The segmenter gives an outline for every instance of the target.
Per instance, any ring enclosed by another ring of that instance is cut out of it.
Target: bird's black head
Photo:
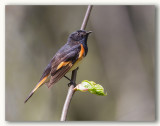
[[[77,30],[77,31],[72,33],[71,35],[70,33],[69,40],[74,41],[87,41],[88,35],[93,32],[90,31],[88,32],[84,30]]]

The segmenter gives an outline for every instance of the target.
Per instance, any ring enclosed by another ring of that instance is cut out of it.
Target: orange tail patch
[[[49,75],[48,75],[44,77],[35,87],[26,99],[25,102],[25,104],[28,100],[34,93],[45,81]]]

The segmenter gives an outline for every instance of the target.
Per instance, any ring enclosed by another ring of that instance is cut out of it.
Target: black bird
[[[87,54],[88,50],[87,43],[88,35],[93,32],[89,31],[89,32],[82,30],[78,30],[69,35],[67,43],[62,47],[61,47],[55,55],[51,60],[44,71],[40,80],[33,90],[31,92],[27,98],[26,97],[25,104],[28,100],[34,93],[39,87],[46,83],[48,87],[49,88],[57,82],[63,77],[64,77],[68,78],[64,75],[68,72],[73,70],[77,68],[82,60]]]

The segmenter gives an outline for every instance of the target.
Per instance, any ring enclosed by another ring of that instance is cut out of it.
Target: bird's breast
[[[80,58],[74,63],[72,67],[69,71],[69,72],[75,70],[78,66],[79,68],[79,66],[82,62],[83,61],[83,57]]]
[[[81,65],[82,60],[85,56],[85,49],[83,45],[81,43],[81,49],[79,53],[79,55],[77,60],[73,65],[71,69],[68,71],[72,71],[75,70],[78,66],[79,68],[80,63]]]

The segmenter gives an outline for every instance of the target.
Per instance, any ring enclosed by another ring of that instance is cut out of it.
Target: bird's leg
[[[68,82],[68,87],[70,87],[73,82],[72,83],[71,79],[64,75],[65,78],[71,82],[69,84]]]
[[[65,78],[71,82],[69,84],[68,82],[68,87],[70,87],[72,83],[73,84],[74,83],[76,85],[72,80],[65,75],[64,76]],[[79,68],[80,67],[75,68],[78,70]]]
[[[67,80],[71,81],[71,79],[64,75],[64,76]]]
[[[74,83],[71,79],[64,75],[65,78],[71,82],[69,84],[68,82],[68,87],[72,86],[70,85]]]
[[[76,85],[76,83],[72,81],[72,80],[65,76],[65,79],[66,77],[69,81],[70,79],[70,83],[68,83],[68,87],[69,87],[73,84]],[[75,68],[78,70],[79,68],[80,67]]]

